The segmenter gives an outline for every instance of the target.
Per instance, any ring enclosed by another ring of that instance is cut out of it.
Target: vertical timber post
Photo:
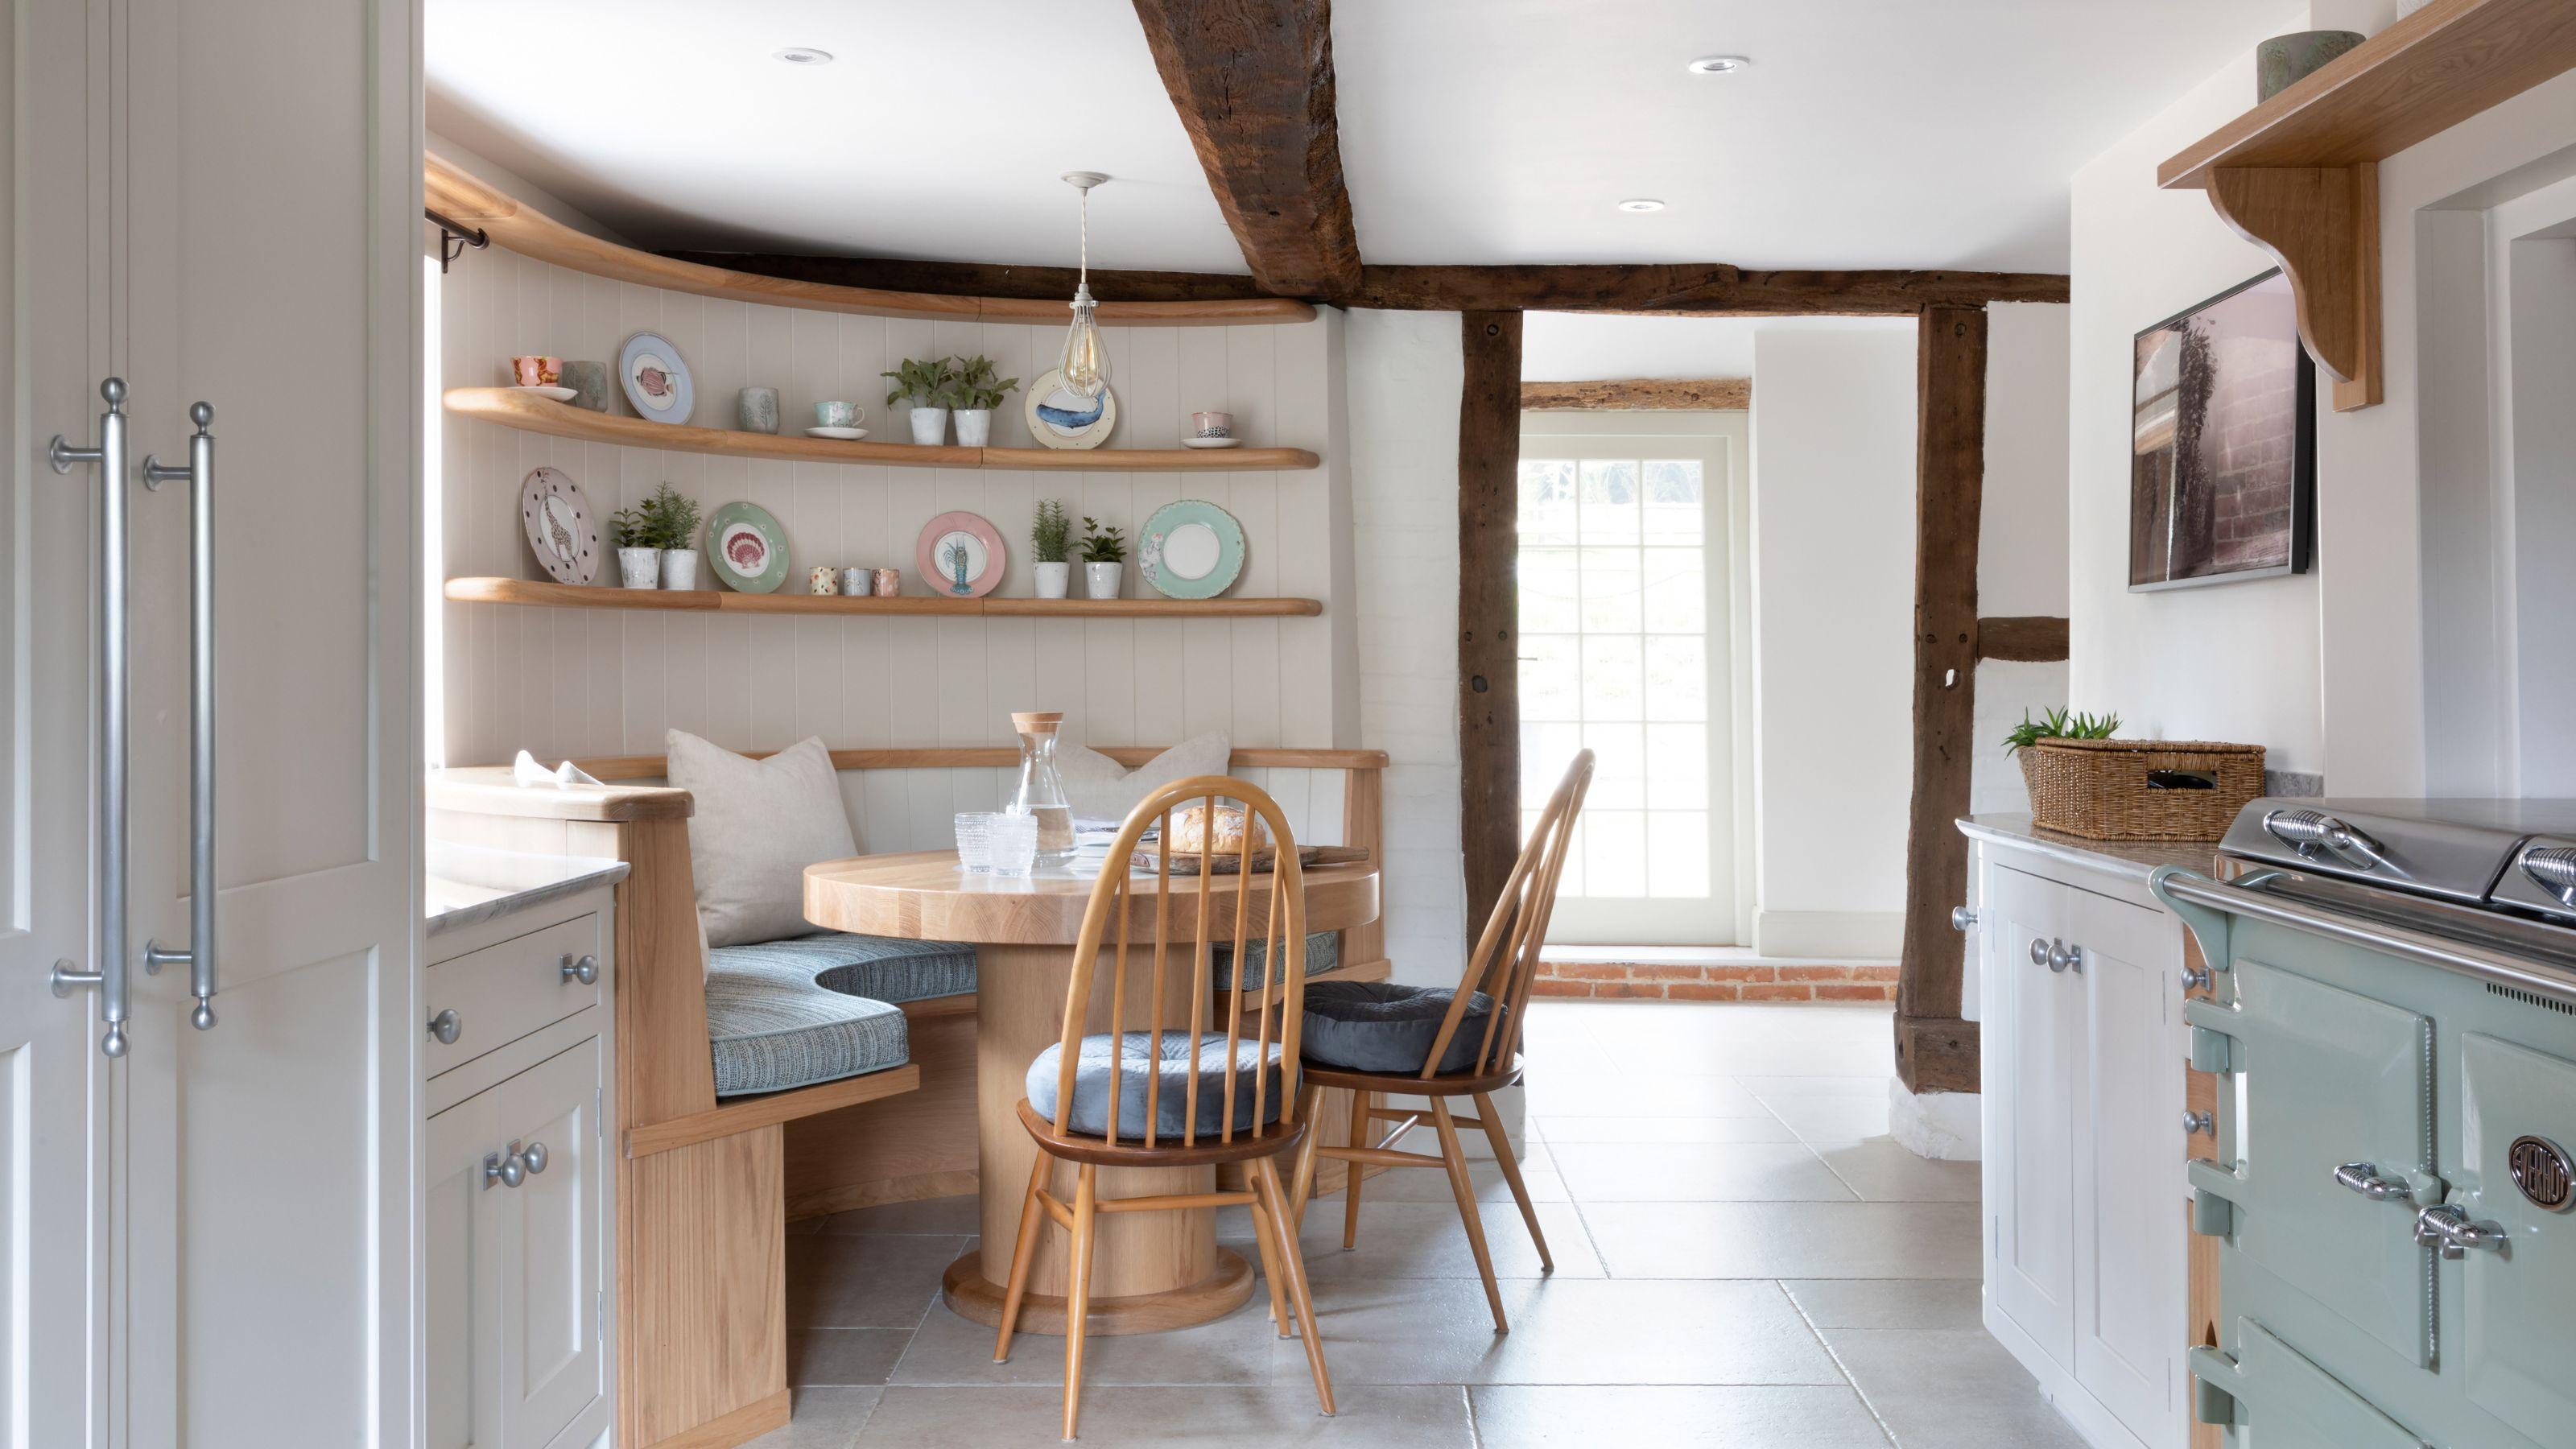
[[[1517,310],[1462,312],[1464,380],[1459,418],[1459,716],[1462,792],[1461,825],[1469,947],[1492,909],[1519,850],[1520,772],[1515,570],[1520,412],[1522,316]]]

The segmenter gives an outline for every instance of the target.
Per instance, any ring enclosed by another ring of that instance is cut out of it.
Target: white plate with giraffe
[[[601,565],[602,543],[598,516],[577,482],[553,467],[539,467],[526,476],[522,489],[523,518],[527,539],[538,559],[555,581],[584,586],[595,582]]]

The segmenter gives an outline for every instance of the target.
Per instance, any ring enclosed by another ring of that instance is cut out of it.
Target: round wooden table
[[[881,936],[974,943],[978,957],[978,1103],[982,1242],[946,1270],[944,1297],[951,1308],[972,1320],[997,1325],[1035,1148],[1016,1114],[1031,1061],[1061,1038],[1071,952],[1096,878],[1047,869],[1016,879],[963,873],[953,851],[870,856],[818,864],[805,871],[804,915],[819,927]],[[1152,1332],[1212,1320],[1245,1303],[1254,1287],[1253,1269],[1241,1256],[1215,1244],[1213,1209],[1102,1215],[1098,1223],[1089,1318],[1092,1333]],[[1373,864],[1311,867],[1304,873],[1306,929],[1313,933],[1364,925],[1379,912],[1379,876]],[[1062,1333],[1066,1259],[1061,1232],[1041,1236],[1019,1325],[1020,1331]],[[1211,1191],[1215,1168],[1101,1170],[1103,1197]],[[1168,938],[1186,950],[1197,940],[1197,879],[1175,877]],[[1210,940],[1232,941],[1235,880],[1224,876],[1210,883]],[[1138,876],[1132,942],[1151,942],[1158,881]],[[1171,971],[1164,1017],[1168,1027],[1188,1020],[1190,973]],[[1267,875],[1255,875],[1251,888],[1251,933],[1266,921]],[[1088,1032],[1108,1031],[1106,990],[1096,993]],[[1053,1190],[1070,1200],[1073,1172],[1060,1162]],[[1130,1028],[1142,1029],[1141,1006],[1130,1004]]]

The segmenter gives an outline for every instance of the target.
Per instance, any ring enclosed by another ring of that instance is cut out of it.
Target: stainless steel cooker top
[[[2427,800],[2264,797],[2241,810],[2220,846],[2225,856],[2306,876],[2362,884],[2464,907],[2576,927],[2576,800]]]

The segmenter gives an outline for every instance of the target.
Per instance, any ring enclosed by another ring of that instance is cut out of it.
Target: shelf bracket
[[[2375,161],[2328,167],[2218,167],[2208,173],[2208,197],[2223,221],[2278,260],[2292,288],[2300,334],[2310,355],[2333,379],[2333,408],[2340,413],[2375,406],[2383,400],[2378,184]]]

